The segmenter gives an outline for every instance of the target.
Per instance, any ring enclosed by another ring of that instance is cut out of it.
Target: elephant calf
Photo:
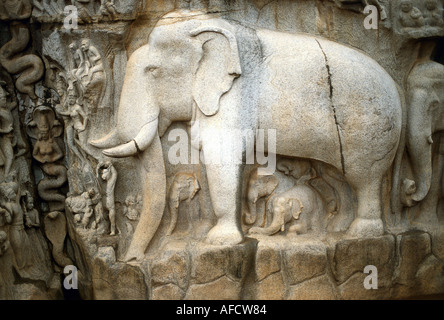
[[[307,233],[308,231],[321,232],[325,230],[324,218],[327,212],[323,201],[319,194],[312,188],[304,184],[298,184],[289,190],[281,194],[275,196],[270,202],[270,210],[273,214],[273,218],[269,226],[264,228],[254,227],[249,230],[249,234],[258,234],[273,235],[280,231],[284,232],[287,224],[291,225],[288,229],[289,232],[295,232],[299,234]],[[290,223],[294,219],[297,223]]]

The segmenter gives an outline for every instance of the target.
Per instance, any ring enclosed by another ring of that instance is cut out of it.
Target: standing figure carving
[[[108,214],[110,222],[110,235],[116,235],[116,220],[115,222],[116,216],[115,203],[114,192],[115,186],[117,179],[117,172],[113,165],[110,161],[105,161],[100,163],[97,167],[97,176],[106,182],[106,187],[105,206],[108,211]]]

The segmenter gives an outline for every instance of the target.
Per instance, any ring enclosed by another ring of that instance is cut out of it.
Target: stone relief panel
[[[54,280],[66,265],[78,268],[79,293],[83,299],[302,299],[399,298],[423,294],[442,294],[444,255],[439,240],[444,236],[442,135],[441,116],[443,73],[443,4],[441,0],[299,0],[277,1],[247,0],[228,1],[210,0],[146,1],[92,0],[31,1],[1,1],[0,63],[2,67],[0,98],[0,271],[12,266],[22,279],[45,280],[44,294],[53,297],[61,293]],[[380,267],[381,291],[360,291],[366,264]],[[0,277],[0,295],[10,300],[35,293],[14,286],[11,274]],[[368,15],[368,5],[377,10],[377,29],[367,29],[363,23]],[[68,17],[77,19],[77,27],[63,25]]]

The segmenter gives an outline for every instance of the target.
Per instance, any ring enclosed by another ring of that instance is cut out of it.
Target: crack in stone
[[[333,102],[333,93],[332,76],[327,56],[318,40],[316,38],[315,40],[323,54],[328,75],[328,82],[330,90],[329,95],[335,123],[337,130],[338,137],[340,150],[341,160],[342,172],[345,176],[346,171],[345,170],[345,164],[343,152],[343,146],[341,137],[339,129],[340,125],[338,122],[336,113],[336,109]]]

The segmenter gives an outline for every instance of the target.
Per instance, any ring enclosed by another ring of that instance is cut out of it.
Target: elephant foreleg
[[[209,189],[214,212],[217,218],[217,223],[208,233],[206,240],[209,243],[217,245],[232,245],[237,244],[243,241],[243,236],[240,225],[241,199],[241,186],[242,166],[235,164],[210,165],[206,166]]]
[[[139,222],[135,230],[131,243],[123,261],[130,261],[134,259],[141,260],[144,256],[146,250],[152,239],[157,231],[164,213],[166,198],[166,180],[165,167],[160,139],[157,135],[151,145],[143,153],[139,162],[139,168],[141,175],[143,190],[143,206]]]

